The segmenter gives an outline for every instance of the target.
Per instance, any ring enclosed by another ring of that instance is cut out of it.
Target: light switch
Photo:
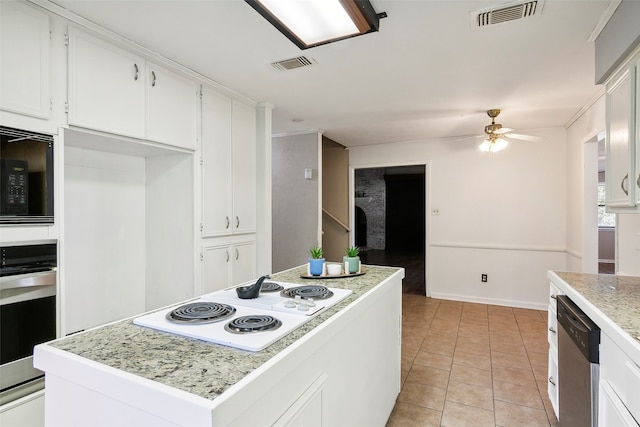
[[[305,179],[309,179],[308,180],[312,179],[312,169],[307,169],[309,168],[305,169],[304,174]]]

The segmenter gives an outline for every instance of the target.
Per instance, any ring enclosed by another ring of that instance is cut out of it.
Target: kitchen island
[[[270,425],[351,426],[356,425],[383,426],[391,412],[400,389],[401,286],[404,270],[399,268],[363,266],[364,276],[335,279],[302,279],[306,266],[271,275],[274,281],[320,285],[340,289],[349,289],[352,293],[339,303],[321,312],[304,324],[262,351],[251,352],[158,331],[135,325],[128,319],[37,346],[35,350],[34,365],[46,373],[45,416],[47,426],[255,426]]]
[[[559,294],[564,294],[572,301],[601,329],[598,395],[598,426],[603,427],[617,427],[626,426],[637,427],[640,417],[640,278],[610,275],[603,275],[549,271],[548,276],[551,280],[550,295],[552,300]],[[555,304],[550,304],[549,328],[550,353],[549,360],[549,396],[557,413],[559,405],[555,380],[562,384],[562,376],[558,377],[557,366],[557,340],[555,336],[557,329],[555,318]]]

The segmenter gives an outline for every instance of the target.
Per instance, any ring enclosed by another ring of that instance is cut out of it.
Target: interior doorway
[[[395,266],[406,268],[403,283],[403,293],[426,295],[425,264],[426,218],[425,165],[355,169],[355,191],[354,206],[356,223],[354,240],[361,248],[360,257],[364,264]]]

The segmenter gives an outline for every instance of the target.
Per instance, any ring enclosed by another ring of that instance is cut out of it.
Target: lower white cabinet
[[[23,397],[0,407],[0,426],[5,427],[44,427],[44,389]]]
[[[202,253],[202,294],[208,293],[225,288],[229,286],[243,283],[255,279],[256,272],[255,251],[255,241],[246,241],[237,243],[225,244],[213,244],[203,246]]]
[[[600,381],[599,426],[639,426],[634,419],[640,419],[640,381],[640,368],[607,334],[601,333],[600,360]]]
[[[558,356],[557,333],[558,328],[557,323],[557,311],[556,297],[564,293],[552,283],[550,284],[548,313],[548,338],[549,346],[548,369],[548,395],[552,405],[556,418],[559,413],[558,398]]]

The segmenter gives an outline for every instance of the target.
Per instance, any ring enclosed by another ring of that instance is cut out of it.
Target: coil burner
[[[268,331],[271,331],[277,329],[283,325],[281,321],[269,315],[249,315],[235,318],[225,325],[225,330],[232,333],[239,334],[244,334]]]
[[[311,298],[315,300],[320,300],[330,298],[335,294],[330,290],[324,286],[318,285],[309,285],[307,286],[302,286],[289,288],[282,291],[281,294],[282,296],[290,298],[294,298],[298,296],[303,299],[307,299]]]
[[[216,322],[224,320],[234,315],[237,309],[226,304],[204,301],[199,301],[192,303],[186,304],[175,309],[167,313],[166,318],[171,322],[178,323],[203,324]]]
[[[284,289],[284,287],[274,282],[263,282],[261,288],[261,292],[269,293],[272,292],[278,292]]]

